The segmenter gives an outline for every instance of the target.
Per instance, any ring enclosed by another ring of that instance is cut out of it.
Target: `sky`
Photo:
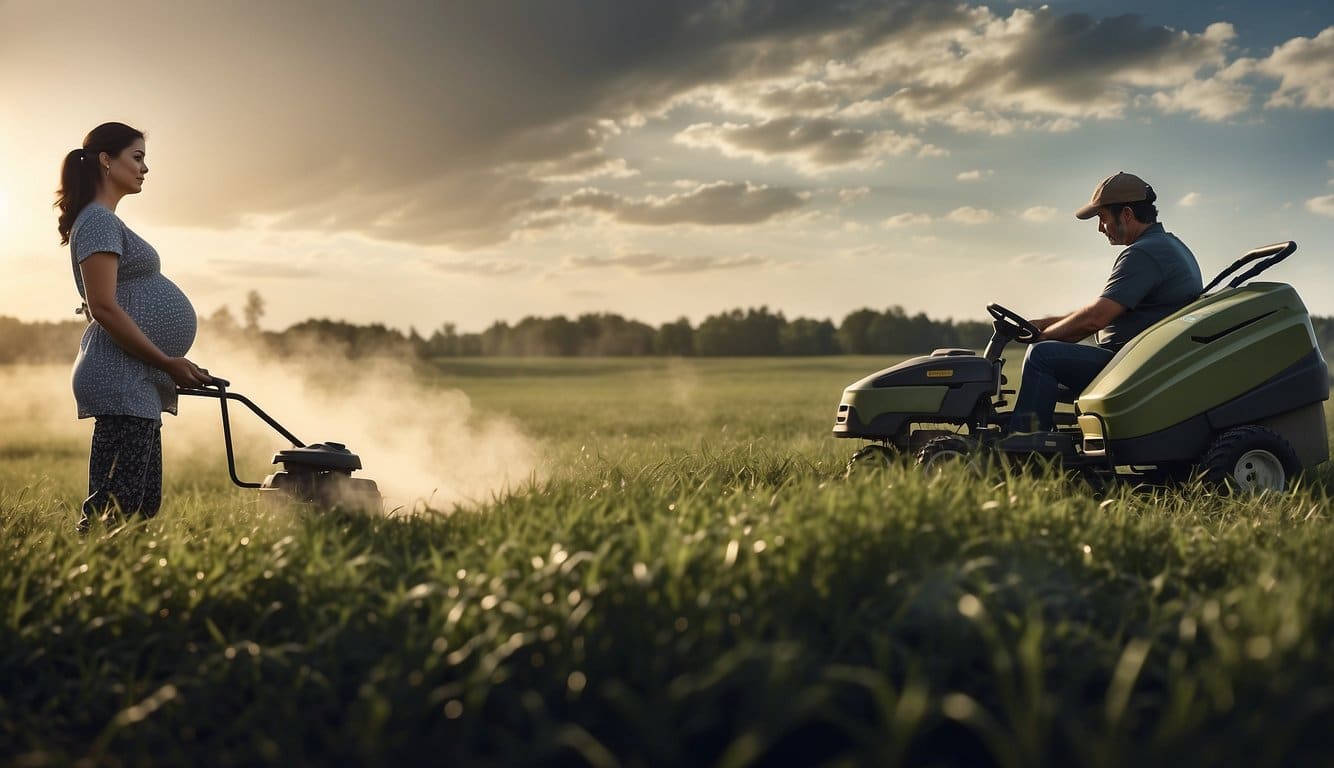
[[[1074,214],[1102,178],[1121,169],[1142,176],[1158,191],[1160,219],[1194,250],[1207,279],[1254,246],[1295,239],[1299,252],[1265,277],[1294,284],[1314,314],[1334,315],[1334,284],[1324,263],[1334,252],[1334,5],[1325,0],[1253,2],[996,2],[745,0],[502,0],[446,2],[255,0],[92,3],[0,0],[0,314],[31,320],[67,319],[78,300],[52,208],[61,158],[101,121],[124,121],[146,132],[149,172],[142,194],[122,200],[117,213],[160,252],[164,273],[182,287],[202,316],[228,305],[238,318],[251,289],[265,299],[264,327],[276,330],[314,316],[430,332],[449,322],[465,332],[528,316],[612,312],[653,324],[751,306],[837,322],[854,309],[898,307],[940,318],[980,319],[991,300],[1033,317],[1069,311],[1096,299],[1118,250]]]

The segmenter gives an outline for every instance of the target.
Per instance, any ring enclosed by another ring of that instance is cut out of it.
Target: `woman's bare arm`
[[[119,346],[133,356],[168,373],[177,385],[183,387],[194,387],[212,382],[212,378],[206,372],[184,357],[169,357],[154,344],[116,301],[118,257],[115,253],[99,252],[88,256],[80,265],[88,309],[92,319],[99,323]]]

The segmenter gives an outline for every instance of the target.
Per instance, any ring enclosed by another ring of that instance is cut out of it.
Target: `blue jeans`
[[[1056,341],[1043,341],[1031,345],[1025,356],[1021,383],[1009,427],[1011,431],[1052,430],[1055,409],[1058,402],[1073,402],[1111,360],[1115,353],[1102,347]]]

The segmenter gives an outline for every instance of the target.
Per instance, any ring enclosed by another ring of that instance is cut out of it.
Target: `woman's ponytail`
[[[96,161],[89,163],[86,159],[87,153],[85,149],[79,148],[69,152],[63,161],[60,176],[61,184],[55,205],[59,210],[58,229],[61,236],[61,245],[67,244],[74,219],[83,208],[92,200],[96,193]]]

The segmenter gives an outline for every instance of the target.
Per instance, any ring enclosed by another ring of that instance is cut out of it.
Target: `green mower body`
[[[941,433],[955,431],[948,426],[965,426],[974,432],[991,422],[995,399],[1000,396],[1003,360],[990,361],[966,349],[939,349],[930,355],[915,357],[867,376],[846,388],[839,406],[833,431],[835,436],[883,441],[903,450],[917,449]]]
[[[835,417],[834,436],[873,441],[853,458],[897,452],[918,453],[920,463],[941,452],[956,456],[980,445],[1009,454],[1039,454],[1057,459],[1064,465],[1099,473],[1183,477],[1198,471],[1245,472],[1261,459],[1260,471],[1286,479],[1329,458],[1324,406],[1330,391],[1329,373],[1305,306],[1292,286],[1279,283],[1241,284],[1294,252],[1296,245],[1290,242],[1253,250],[1214,279],[1209,288],[1248,263],[1264,260],[1215,294],[1208,293],[1150,327],[1126,344],[1082,393],[1067,393],[1075,412],[1058,412],[1053,432],[1005,436],[1010,413],[1001,411],[1007,395],[1001,353],[1008,342],[1002,321],[983,355],[960,349],[941,349],[871,374],[846,388]],[[1010,311],[993,304],[987,308],[998,321],[1013,318],[1035,338],[1038,330]]]
[[[1287,438],[1304,468],[1328,460],[1328,441],[1323,402],[1329,397],[1329,374],[1304,304],[1290,285],[1258,282],[1201,298],[1132,339],[1075,401],[1086,455],[1112,455],[1120,465],[1190,463],[1203,454],[1216,434],[1228,428],[1253,424],[1267,427]]]

